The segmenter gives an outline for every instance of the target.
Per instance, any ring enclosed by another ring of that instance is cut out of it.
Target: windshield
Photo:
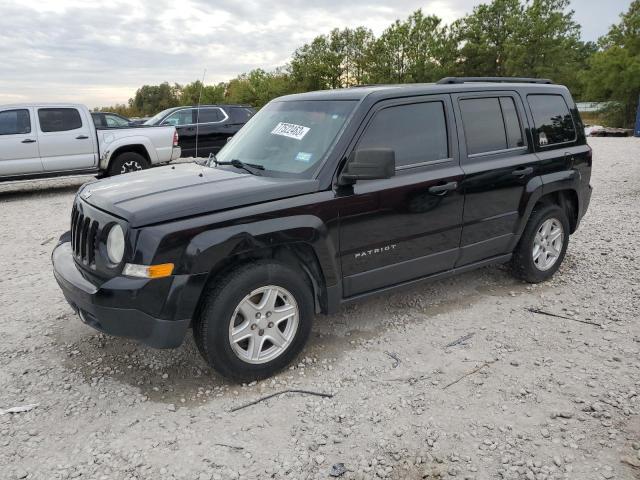
[[[162,111],[154,116],[143,123],[145,125],[155,125],[166,115],[171,111],[174,109],[170,108]]]
[[[303,178],[307,178],[311,176],[327,153],[356,105],[357,101],[281,101],[270,103],[258,112],[224,147],[217,155],[218,162],[229,162],[233,160],[263,166],[265,170]]]

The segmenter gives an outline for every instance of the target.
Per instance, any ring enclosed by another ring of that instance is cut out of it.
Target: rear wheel
[[[205,361],[223,376],[240,381],[249,381],[268,377],[288,365],[303,348],[310,334],[313,315],[313,299],[311,290],[303,275],[289,266],[278,262],[264,260],[241,266],[215,282],[206,293],[202,307],[194,323],[194,334],[197,345]]]
[[[143,170],[149,168],[149,163],[145,157],[135,152],[124,152],[111,161],[108,170],[109,177],[111,176]]]
[[[564,258],[569,240],[570,227],[566,212],[560,207],[556,205],[539,206],[533,211],[514,254],[512,262],[513,271],[516,276],[530,283],[538,283],[548,279],[558,270]]]

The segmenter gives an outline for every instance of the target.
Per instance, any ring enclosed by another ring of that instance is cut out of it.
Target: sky
[[[106,2],[91,2],[71,0],[0,0],[0,104],[51,101],[84,103],[92,107],[125,103],[141,85],[166,81],[184,84],[201,78],[206,68],[205,84],[211,84],[227,80],[255,68],[271,69],[286,64],[295,48],[332,29],[364,25],[379,34],[396,19],[403,19],[418,8],[429,14],[436,14],[448,24],[471,11],[481,0],[380,1],[376,0],[272,0],[268,2],[252,0],[113,0]],[[630,7],[631,0],[571,0],[576,21],[581,24],[583,40],[595,40],[608,31],[609,26],[619,21],[619,15]]]

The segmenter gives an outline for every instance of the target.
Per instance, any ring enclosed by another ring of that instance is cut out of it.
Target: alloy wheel
[[[229,341],[235,355],[245,362],[253,364],[262,364],[272,361],[283,353],[292,343],[299,326],[299,308],[292,294],[287,290],[281,287],[270,285],[254,290],[243,298],[235,310],[229,324]]]
[[[538,229],[534,238],[532,255],[534,264],[539,270],[544,271],[549,270],[557,261],[562,251],[564,240],[564,231],[561,222],[555,218],[549,218],[542,223]]]

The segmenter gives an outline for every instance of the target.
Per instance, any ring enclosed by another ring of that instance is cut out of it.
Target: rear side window
[[[200,108],[198,116],[198,112],[196,109],[196,118],[199,118],[198,123],[213,123],[221,121],[224,119],[224,115],[219,108]]]
[[[422,103],[396,106],[386,108],[376,113],[359,142],[358,148],[390,148],[394,150],[396,159],[396,167],[449,158],[446,122],[443,102],[438,101]]]
[[[0,112],[0,135],[5,135],[26,134],[31,133],[30,115],[28,110],[24,109],[18,109],[14,110],[9,110]]]
[[[572,116],[564,99],[561,95],[539,94],[533,94],[527,96],[533,117],[539,146],[544,146],[562,143],[571,142],[576,139],[576,131]]]
[[[38,110],[38,115],[41,132],[57,132],[74,130],[82,127],[82,121],[78,110],[71,108],[46,108]]]
[[[234,123],[245,123],[254,115],[254,111],[248,108],[242,107],[233,107],[229,110]]]
[[[492,97],[490,98],[480,98],[464,99],[460,101],[460,105],[468,154],[473,155],[521,147],[525,145],[522,133],[522,129],[513,98],[509,97]]]

